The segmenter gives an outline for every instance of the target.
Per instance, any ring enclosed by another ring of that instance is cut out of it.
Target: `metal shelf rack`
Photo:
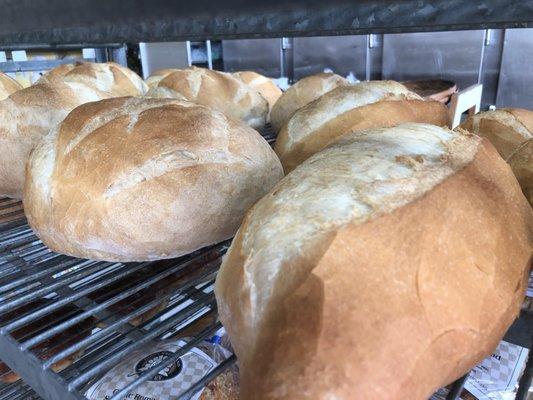
[[[258,0],[222,0],[215,3],[210,0],[198,0],[194,2],[157,0],[131,0],[126,3],[118,0],[94,0],[89,2],[82,0],[6,0],[2,10],[2,23],[0,27],[0,45],[4,44],[25,46],[33,43],[52,44],[115,42],[146,42],[180,40],[195,40],[297,36],[344,35],[357,34],[524,27],[533,26],[533,6],[531,2],[520,0],[351,0],[271,0],[267,2]]]

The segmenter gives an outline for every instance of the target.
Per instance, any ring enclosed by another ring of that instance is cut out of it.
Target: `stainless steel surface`
[[[486,32],[483,59],[483,63],[481,67],[481,82],[483,85],[482,109],[488,109],[490,105],[496,105],[496,95],[498,88],[498,84],[502,55],[504,30],[496,29],[491,29]]]
[[[460,90],[477,83],[481,57],[484,30],[471,31],[443,32],[400,34],[384,34],[383,57],[383,79],[392,79],[400,81],[422,79],[442,79],[455,81]]]
[[[533,29],[508,29],[505,33],[503,52],[496,104],[499,107],[512,107],[533,108],[533,96],[531,92],[533,85]]]
[[[163,42],[145,43],[143,42],[139,44],[139,48],[143,74],[143,77],[146,78],[159,69],[172,68],[187,68],[190,64],[190,54],[189,54],[186,42]]]
[[[0,71],[7,72],[32,71],[39,71],[48,70],[56,67],[63,64],[74,63],[78,61],[93,61],[95,60],[90,60],[78,58],[63,58],[65,59],[47,60],[16,61],[0,62]]]
[[[366,74],[367,38],[366,34],[359,36],[350,36],[294,38],[294,72],[296,81],[306,76],[318,73],[328,69],[343,76],[346,76],[351,74],[360,80],[365,80]]]
[[[281,76],[280,63],[280,39],[251,39],[247,40],[222,40],[224,66],[224,70],[230,72],[249,70],[255,71],[266,76],[277,78]]]

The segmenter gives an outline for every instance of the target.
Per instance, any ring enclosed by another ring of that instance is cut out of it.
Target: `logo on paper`
[[[158,351],[160,352],[153,353],[147,356],[137,363],[135,367],[136,374],[141,374],[149,370],[170,357],[174,355],[174,353],[167,351]],[[151,381],[163,381],[171,379],[177,376],[181,372],[182,368],[182,362],[180,358],[177,361],[169,365],[162,370],[158,372],[158,374],[151,378]]]

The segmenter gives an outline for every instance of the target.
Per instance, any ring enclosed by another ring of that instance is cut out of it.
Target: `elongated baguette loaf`
[[[527,282],[533,246],[533,213],[510,169],[489,142],[465,131],[455,132],[427,124],[406,124],[395,127],[354,133],[309,158],[287,176],[249,210],[218,272],[215,290],[220,318],[229,334],[240,363],[242,400],[330,400],[425,400],[437,389],[464,374],[492,351],[518,313]]]

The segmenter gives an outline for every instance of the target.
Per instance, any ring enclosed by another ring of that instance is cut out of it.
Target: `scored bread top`
[[[271,118],[272,125],[276,132],[285,124],[294,112],[314,100],[333,89],[342,85],[349,85],[349,81],[339,75],[331,73],[319,73],[319,74],[308,76],[298,81],[288,88],[277,101],[272,109]]]
[[[3,150],[3,155],[0,159],[0,196],[7,196],[21,199],[23,187],[25,165],[31,151],[34,147],[49,130],[64,119],[69,112],[80,104],[112,97],[109,93],[100,91],[83,83],[54,81],[53,83],[45,83],[37,84],[13,93],[10,97],[0,102],[0,146]]]
[[[273,106],[282,94],[281,89],[274,83],[272,79],[252,71],[241,71],[239,72],[234,72],[232,75],[243,82],[259,92],[267,101],[269,105],[269,110],[271,110]]]
[[[148,88],[156,87],[160,81],[166,77],[167,76],[174,72],[179,71],[179,69],[175,68],[169,68],[165,69],[162,69],[154,71],[149,77],[145,79],[145,83],[148,85]]]
[[[406,124],[391,128],[356,132],[307,159],[281,181],[248,212],[225,257],[217,277],[215,290],[220,319],[226,328],[240,362],[242,400],[325,399],[352,399],[354,393],[363,399],[426,400],[434,390],[458,378],[490,354],[520,309],[530,264],[533,233],[533,213],[510,170],[489,142],[465,131],[454,131],[426,124]]]
[[[10,95],[19,90],[23,88],[17,81],[6,74],[0,71],[0,101],[6,98]]]
[[[290,171],[311,155],[319,151],[348,133],[368,129],[393,126],[409,122],[429,123],[441,126],[446,123],[446,107],[434,101],[425,101],[418,95],[410,91],[403,85],[394,81],[370,81],[347,86],[341,86],[332,90],[310,103],[295,112],[279,133],[275,145],[275,150],[281,160],[286,172]]]
[[[392,128],[378,129],[351,134],[335,144],[311,157],[279,182],[270,193],[258,202],[251,210],[247,218],[249,224],[243,233],[242,246],[245,254],[253,254],[253,264],[264,266],[250,271],[249,279],[270,282],[255,287],[251,293],[252,301],[251,318],[260,318],[262,314],[261,305],[267,304],[264,297],[269,295],[284,260],[303,253],[330,230],[336,230],[346,223],[362,223],[381,214],[388,213],[415,200],[471,161],[476,153],[480,138],[464,132],[456,134],[447,129],[425,124],[405,124]],[[268,274],[269,280],[256,275]],[[283,271],[284,280],[288,271]],[[276,234],[281,230],[283,235]]]
[[[288,121],[281,134],[287,136],[279,150],[281,153],[287,151],[296,144],[307,138],[315,131],[332,119],[343,113],[352,109],[385,100],[391,101],[408,100],[423,100],[420,96],[415,93],[410,91],[403,85],[394,81],[370,81],[347,86],[341,86],[332,90],[310,103],[296,111]]]
[[[143,95],[147,92],[148,87],[140,77],[128,68],[114,62],[98,63],[82,62],[71,66],[62,66],[60,70],[53,70],[48,74],[43,75],[40,80],[42,82],[58,81],[76,82],[85,84],[101,91],[109,92],[115,96],[139,96]]]
[[[146,96],[160,98],[171,98],[189,101],[212,108],[234,118],[238,118],[254,128],[259,128],[265,125],[268,112],[268,103],[257,91],[230,74],[202,68],[193,67],[174,72],[162,79],[157,86],[150,89]]]
[[[47,245],[57,251],[84,257],[111,260],[143,260],[174,257],[225,239],[234,233],[246,209],[282,177],[279,161],[265,140],[256,132],[242,123],[203,106],[172,99],[136,98],[115,98],[86,104],[76,109],[43,139],[30,158],[25,189],[25,210],[30,224]]]

